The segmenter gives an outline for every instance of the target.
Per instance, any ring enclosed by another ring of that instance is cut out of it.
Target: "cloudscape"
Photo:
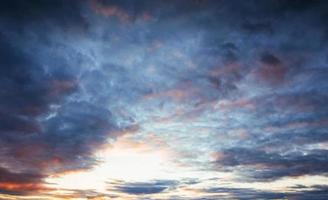
[[[0,0],[0,200],[7,200],[78,200],[82,199],[147,200],[208,200],[231,199],[300,199],[319,200],[328,198],[328,2],[323,0],[111,0]]]

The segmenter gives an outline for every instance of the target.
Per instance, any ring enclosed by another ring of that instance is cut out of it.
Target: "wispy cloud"
[[[137,199],[141,196],[150,199],[247,199],[259,198],[326,199],[327,193],[325,181],[327,177],[327,130],[328,126],[327,87],[327,3],[323,1],[225,1],[203,0],[181,1],[109,1],[105,0],[75,1],[55,1],[39,2],[18,0],[0,2],[0,198],[87,198]]]

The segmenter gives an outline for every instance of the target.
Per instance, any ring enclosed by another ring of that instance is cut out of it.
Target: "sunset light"
[[[0,200],[240,200],[286,200],[328,200],[328,0],[0,0]]]

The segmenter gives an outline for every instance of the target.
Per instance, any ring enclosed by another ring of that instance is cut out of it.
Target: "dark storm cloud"
[[[35,62],[26,55],[19,49],[15,49],[13,44],[6,42],[7,38],[3,37],[1,40],[1,47],[0,51],[1,57],[1,76],[0,74],[2,89],[1,94],[1,112],[8,115],[12,112],[15,118],[15,114],[22,115],[21,120],[30,120],[23,117],[24,116],[35,116],[42,113],[47,110],[48,105],[57,101],[64,95],[73,91],[75,87],[74,78],[67,74],[47,74],[42,68],[39,63]],[[8,128],[11,126],[9,123]],[[65,83],[69,83],[66,86]]]
[[[139,195],[154,194],[163,192],[166,190],[174,188],[177,184],[177,182],[176,181],[164,180],[155,180],[157,181],[145,182],[127,182],[111,183],[110,185],[110,189],[108,190],[112,191],[112,190],[124,193],[135,195]]]
[[[45,162],[53,156],[53,148],[49,147],[49,144],[56,145],[52,140],[47,141],[42,139],[46,133],[46,123],[40,121],[39,117],[43,114],[49,113],[51,105],[59,105],[64,101],[64,97],[72,93],[77,90],[77,84],[75,79],[71,74],[59,71],[51,74],[48,74],[37,61],[27,55],[20,48],[15,48],[13,43],[5,41],[8,38],[2,38],[1,43],[1,71],[0,82],[2,86],[0,99],[1,103],[0,105],[1,121],[0,131],[1,155],[2,164],[13,165],[17,162],[21,162],[18,166],[24,167],[27,163],[38,164],[43,163],[39,160],[38,153],[46,153],[50,155],[42,162]],[[40,168],[28,169],[39,172]],[[40,152],[33,151],[40,146]],[[66,143],[63,141],[57,141],[61,144]],[[24,150],[20,155],[20,149]],[[21,156],[25,154],[27,157]]]
[[[81,62],[85,58],[64,42],[57,42],[53,34],[54,32],[64,35],[61,40],[65,40],[65,35],[72,34],[71,30],[82,26],[84,22],[80,14],[80,4],[76,1],[69,2],[59,1],[5,1],[0,3],[0,32],[0,64],[0,121],[0,155],[1,179],[0,190],[17,194],[26,190],[36,191],[42,188],[42,179],[52,174],[73,170],[91,168],[98,161],[92,155],[94,150],[103,146],[108,138],[114,138],[131,129],[123,124],[120,128],[108,108],[83,98],[81,83],[78,76],[82,73]],[[35,174],[34,180],[30,174]],[[101,98],[95,95],[94,99]]]

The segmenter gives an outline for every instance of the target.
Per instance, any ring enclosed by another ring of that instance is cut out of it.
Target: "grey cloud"
[[[111,190],[118,191],[124,193],[136,195],[140,195],[151,194],[160,193],[173,188],[177,185],[177,181],[163,180],[154,180],[156,181],[144,182],[131,182],[115,183],[111,183],[110,186],[110,192]]]
[[[324,175],[328,173],[327,169],[328,157],[326,156],[327,152],[326,150],[314,150],[302,152],[278,153],[280,152],[270,153],[266,152],[262,150],[252,149],[238,148],[234,148],[223,151],[218,154],[218,158],[217,162],[218,166],[236,167],[237,166],[245,167],[245,171],[247,171],[246,176],[249,176],[255,180],[260,181],[268,181],[281,178],[287,176],[299,176],[307,174],[318,175]]]

